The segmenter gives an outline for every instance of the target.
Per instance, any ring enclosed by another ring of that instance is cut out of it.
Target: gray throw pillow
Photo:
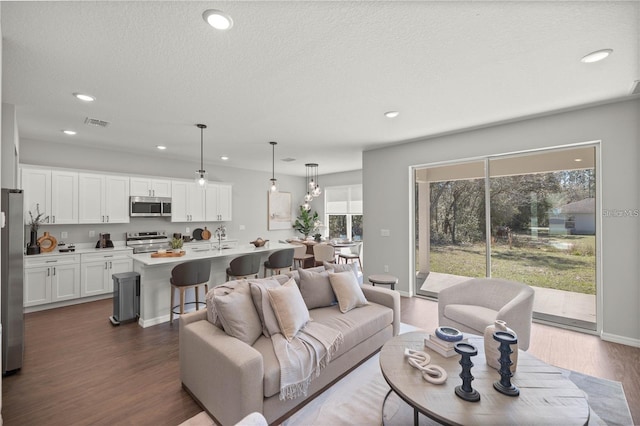
[[[280,333],[280,328],[268,296],[267,289],[280,287],[281,284],[276,279],[259,279],[249,281],[251,295],[255,307],[262,325],[262,332],[264,336],[269,338],[274,334]]]
[[[312,309],[334,305],[337,301],[329,279],[329,275],[327,271],[319,272],[308,271],[304,269],[298,269],[298,271],[300,278],[299,286],[302,297],[308,309]]]
[[[251,346],[262,333],[262,326],[251,297],[249,283],[243,280],[239,282],[233,290],[226,294],[213,296],[216,309],[224,330],[229,335],[235,337]]]
[[[329,277],[331,285],[337,297],[340,311],[345,313],[355,308],[367,305],[368,303],[356,279],[351,272],[343,272],[333,273],[329,272]]]
[[[217,326],[218,328],[223,329],[223,327],[219,317],[214,299],[215,295],[223,295],[228,294],[234,290],[240,281],[233,280],[225,283],[221,285],[211,288],[206,295],[205,298],[207,310],[207,317],[208,321]]]
[[[344,264],[334,264],[323,261],[323,265],[326,270],[330,272],[342,272],[349,271],[353,272],[354,276],[358,279],[358,267],[356,263],[352,262]]]
[[[279,324],[281,332],[288,341],[291,341],[301,328],[303,328],[310,319],[309,312],[300,293],[300,291],[293,278],[285,284],[276,288],[271,288],[267,289],[270,301]]]

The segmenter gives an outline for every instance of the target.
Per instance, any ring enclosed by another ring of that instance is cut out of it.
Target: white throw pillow
[[[217,313],[225,332],[229,335],[237,338],[250,345],[254,343],[262,333],[262,325],[253,303],[250,292],[250,288],[247,281],[240,281],[235,287],[226,294],[218,295],[214,295],[214,301]]]
[[[329,277],[331,285],[338,300],[339,308],[342,313],[345,313],[355,308],[367,305],[368,303],[353,273],[349,271],[344,271],[346,272],[329,273]]]
[[[281,286],[276,288],[268,288],[267,290],[271,304],[279,324],[282,333],[289,342],[297,333],[310,319],[309,312],[293,277],[288,282]]]

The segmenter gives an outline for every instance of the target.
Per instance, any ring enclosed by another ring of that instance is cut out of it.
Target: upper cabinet
[[[92,174],[88,173],[79,173],[79,223],[83,224],[96,223],[129,223],[129,177],[125,176]]]
[[[206,210],[205,221],[228,221],[232,220],[232,186],[229,184],[208,184],[206,191]]]
[[[205,191],[193,181],[178,181],[176,180],[172,182],[172,187],[171,191],[172,195],[171,218],[171,222],[188,222],[197,221],[201,222],[205,220]]]
[[[130,177],[130,196],[172,197],[171,187],[172,185],[171,180],[145,178],[143,177]]]
[[[48,218],[43,223],[54,224],[78,224],[78,172],[33,168],[23,168],[21,173],[22,187],[24,194],[25,224],[30,223],[29,210],[35,218],[37,209]]]

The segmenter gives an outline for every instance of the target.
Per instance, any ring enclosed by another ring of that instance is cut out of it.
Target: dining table
[[[336,249],[336,264],[338,261],[338,256],[340,253],[341,249],[353,247],[362,242],[360,241],[356,241],[333,239],[326,240],[321,240],[320,243],[326,243],[332,246]],[[293,244],[303,244],[307,246],[306,254],[313,254],[313,246],[319,243],[314,240],[310,240],[291,238],[292,239],[287,239],[282,242]],[[303,268],[307,268],[315,266],[315,259],[312,258],[305,260]]]

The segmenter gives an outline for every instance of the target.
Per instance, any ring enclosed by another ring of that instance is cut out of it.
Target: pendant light
[[[304,165],[307,167],[307,184],[308,188],[307,192],[307,196],[305,196],[305,201],[311,201],[312,199],[321,195],[321,192],[318,181],[318,163],[308,163]]]
[[[203,164],[203,130],[208,127],[204,124],[195,124],[201,131],[201,154],[200,169],[195,172],[195,180],[198,186],[202,188],[206,187],[207,181],[207,173],[204,169]]]
[[[278,191],[276,183],[277,181],[274,174],[275,162],[275,146],[277,142],[272,141],[268,143],[272,145],[272,176],[270,180],[270,193],[274,193]]]
[[[321,190],[319,185],[318,168],[318,164],[315,164],[314,170],[315,172],[315,178],[314,187],[311,194],[314,198],[320,196],[321,194]]]
[[[310,192],[314,189],[314,184],[312,178],[312,176],[310,172],[311,168],[314,164],[312,163],[307,163],[306,165],[305,163],[306,171],[306,194],[304,198],[305,203],[303,206],[306,210],[310,210],[310,205],[308,204],[311,200],[312,202],[313,197]],[[311,176],[311,181],[310,179]]]

